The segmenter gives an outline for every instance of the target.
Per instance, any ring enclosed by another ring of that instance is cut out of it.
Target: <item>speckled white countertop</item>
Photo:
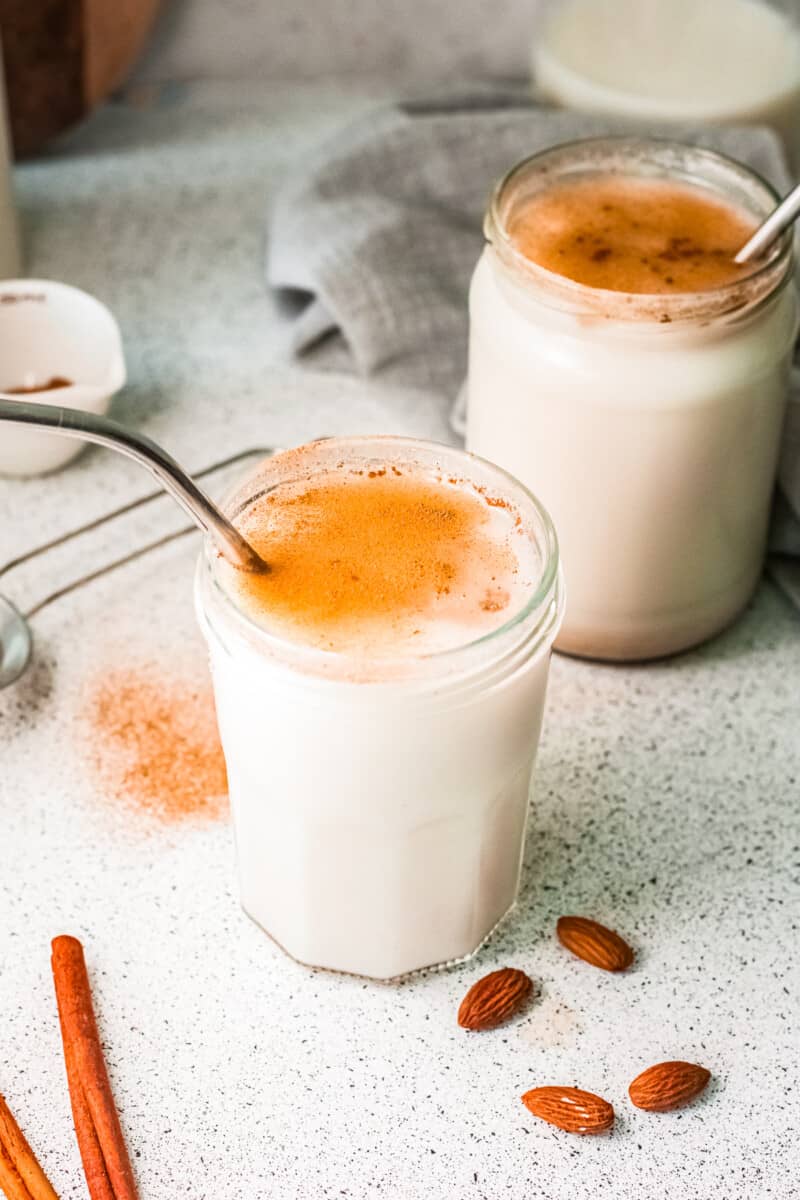
[[[113,1080],[145,1200],[181,1195],[200,1200],[316,1198],[618,1200],[787,1200],[798,1195],[798,926],[800,922],[800,622],[768,583],[738,626],[700,651],[660,665],[628,670],[555,659],[519,911],[472,964],[394,988],[310,971],[291,962],[239,912],[234,890],[228,822],[141,829],[92,793],[81,759],[76,715],[86,678],[121,656],[203,659],[191,612],[192,538],[180,540],[52,604],[35,618],[36,660],[27,677],[0,697],[0,1084],[63,1197],[85,1196],[68,1106],[49,968],[49,938],[70,931],[84,940]],[[248,447],[295,442],[324,433],[384,430],[447,437],[443,410],[422,397],[336,376],[313,376],[280,362],[283,322],[262,284],[263,210],[288,161],[370,99],[366,94],[212,86],[163,94],[157,104],[108,108],[53,156],[19,172],[31,272],[86,286],[112,305],[123,326],[130,380],[115,409],[195,468]],[[0,482],[0,563],[151,488],[133,465],[94,451],[47,481]],[[521,1019],[490,1034],[468,1035],[454,1023],[458,1001],[472,980],[502,964],[522,966],[537,982],[539,996]],[[608,1097],[618,1110],[612,1135],[580,1140],[534,1120],[518,1101],[524,1089],[547,1083],[577,1084]],[[715,1075],[706,1097],[682,1114],[647,1115],[626,1104],[626,1083],[646,1065],[673,1056],[701,1062]],[[605,919],[635,944],[638,964],[624,977],[607,976],[569,957],[553,939],[554,919],[567,911]],[[61,558],[0,580],[8,594],[28,604],[76,565]],[[170,518],[157,504],[149,529]]]

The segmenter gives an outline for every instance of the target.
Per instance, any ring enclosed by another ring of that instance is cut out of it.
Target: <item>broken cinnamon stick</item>
[[[2,1095],[0,1095],[0,1185],[11,1200],[57,1200],[57,1196]]]
[[[0,1188],[8,1200],[32,1200],[31,1196],[8,1153],[0,1142]]]
[[[52,941],[52,966],[68,1076],[77,1135],[92,1200],[138,1200],[138,1195],[111,1088],[99,1038],[82,947],[77,939],[63,934]],[[101,1160],[105,1173],[97,1167]]]

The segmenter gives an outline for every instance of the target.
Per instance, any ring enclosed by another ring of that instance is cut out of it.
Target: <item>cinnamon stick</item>
[[[8,1169],[9,1159],[14,1172],[21,1182],[23,1190],[17,1194],[28,1200],[58,1200],[57,1195],[46,1176],[2,1095],[0,1095],[0,1150],[3,1154],[0,1158],[0,1186],[15,1200],[14,1193],[9,1191],[4,1180],[3,1168],[5,1168],[5,1178],[11,1178],[14,1185],[13,1176]]]
[[[14,1163],[1,1142],[0,1144],[0,1187],[8,1200],[32,1200],[30,1193],[16,1168]]]
[[[68,1076],[74,1080],[70,1088],[77,1134],[92,1200],[138,1200],[138,1194],[113,1097],[99,1038],[82,947],[77,939],[64,935],[52,941],[52,966]],[[97,1168],[101,1159],[105,1175]],[[86,1169],[87,1160],[92,1170]]]
[[[103,1157],[80,1080],[73,1050],[64,1031],[59,1005],[59,1013],[67,1079],[75,1131],[84,1172],[91,1200],[115,1200]]]

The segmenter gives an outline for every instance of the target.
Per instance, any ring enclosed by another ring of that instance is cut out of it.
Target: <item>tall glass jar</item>
[[[512,219],[533,192],[576,175],[618,173],[693,182],[763,218],[777,200],[770,186],[747,168],[711,151],[648,139],[612,138],[579,142],[552,149],[520,163],[496,187],[485,222],[487,243],[474,275],[471,289],[467,448],[497,462],[534,488],[552,514],[559,536],[568,595],[567,613],[555,648],[579,655],[615,660],[645,659],[679,651],[711,636],[733,620],[750,598],[762,570],[771,498],[786,402],[789,366],[798,323],[790,235],[767,262],[746,279],[713,290],[679,295],[633,295],[587,287],[537,266],[519,252],[508,233]]]
[[[520,484],[498,468],[452,448],[400,438],[329,439],[267,460],[238,490],[228,506],[232,516],[282,484],[345,469],[453,474],[515,509],[521,535],[533,544],[536,576],[523,607],[492,632],[451,650],[382,661],[295,644],[266,630],[239,606],[224,566],[210,549],[199,563],[196,590],[198,617],[208,642],[220,729],[228,769],[242,903],[246,911],[293,957],[306,963],[377,978],[394,978],[427,966],[459,960],[475,951],[515,903],[526,824],[530,781],[541,725],[551,647],[564,609],[556,536],[546,512]]]

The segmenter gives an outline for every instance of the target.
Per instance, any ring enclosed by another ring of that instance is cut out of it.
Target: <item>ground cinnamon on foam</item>
[[[371,630],[391,630],[392,639],[415,635],[415,622],[448,621],[478,629],[498,626],[510,597],[502,583],[518,573],[517,560],[511,547],[489,531],[492,498],[465,489],[458,479],[438,481],[405,473],[394,466],[365,471],[344,471],[295,485],[282,486],[258,500],[239,521],[244,532],[271,565],[269,575],[240,577],[235,582],[249,608],[268,617],[270,623],[287,626],[313,644],[339,649],[342,637],[369,638]]]
[[[85,704],[86,750],[99,795],[109,802],[162,822],[176,822],[186,819],[215,820],[226,811],[227,780],[210,685],[201,685],[197,680],[173,675],[166,666],[145,665],[130,669],[114,668],[90,683]]]
[[[753,216],[697,187],[661,180],[608,176],[595,176],[550,187],[530,197],[509,220],[509,236],[524,256],[551,271],[588,286],[633,294],[688,293],[712,289],[744,278],[753,267],[735,265],[733,258],[756,227]]]

